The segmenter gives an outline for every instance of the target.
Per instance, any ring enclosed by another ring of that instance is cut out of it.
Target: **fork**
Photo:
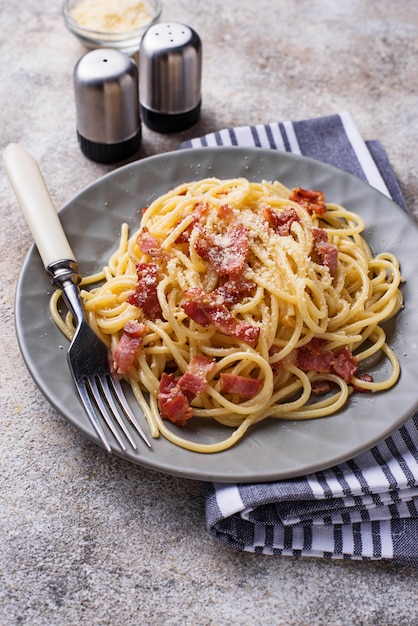
[[[78,285],[81,280],[74,254],[69,244],[39,168],[33,157],[18,144],[12,143],[5,148],[3,159],[6,171],[31,232],[46,270],[51,277],[52,284],[62,290],[62,296],[76,323],[76,330],[67,353],[67,362],[82,404],[100,440],[107,451],[112,453],[112,447],[103,427],[106,425],[123,451],[127,450],[123,435],[133,449],[138,448],[124,420],[131,424],[147,445],[152,447],[127,402],[119,379],[113,367],[111,353],[106,345],[89,326],[81,299]]]

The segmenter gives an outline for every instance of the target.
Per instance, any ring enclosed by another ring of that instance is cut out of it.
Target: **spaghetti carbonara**
[[[326,203],[322,192],[296,188],[291,190],[278,182],[251,182],[243,178],[228,180],[208,179],[182,184],[155,200],[144,212],[138,231],[130,235],[126,223],[122,226],[119,246],[101,273],[83,280],[81,291],[90,325],[111,346],[116,371],[129,382],[149,425],[153,438],[162,435],[179,446],[199,452],[218,452],[233,446],[251,426],[268,417],[289,420],[309,419],[331,415],[345,405],[351,392],[386,390],[395,385],[401,370],[396,356],[387,343],[381,324],[397,313],[402,306],[400,265],[394,255],[384,252],[374,256],[363,237],[363,218],[337,204]],[[193,415],[231,427],[231,432],[222,442],[206,444],[189,441],[181,432]],[[385,380],[374,380],[366,368],[383,356],[390,366]],[[54,319],[70,338],[73,332],[72,320],[58,316],[58,292],[51,301]]]

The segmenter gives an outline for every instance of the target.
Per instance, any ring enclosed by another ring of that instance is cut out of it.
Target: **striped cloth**
[[[418,566],[418,413],[403,426],[384,441],[353,459],[324,471],[291,480],[253,484],[205,484],[207,526],[211,533],[229,546],[250,552],[295,556],[370,560],[375,559],[389,559],[397,563]],[[181,144],[180,148],[222,145],[234,145],[264,147],[301,154],[339,167],[359,177],[406,208],[399,186],[382,145],[376,141],[364,142],[348,112],[310,120],[240,127],[209,134]]]

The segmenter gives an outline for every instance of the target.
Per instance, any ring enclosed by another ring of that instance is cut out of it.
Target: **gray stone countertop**
[[[143,469],[106,453],[71,426],[50,406],[33,382],[20,355],[14,331],[14,290],[31,238],[3,169],[0,175],[1,306],[0,529],[0,624],[52,625],[254,625],[417,625],[417,570],[381,562],[351,562],[252,555],[225,548],[206,531],[201,483]],[[144,127],[140,158],[174,149],[180,141],[225,127],[313,117],[349,110],[365,139],[378,139],[384,144],[410,210],[418,217],[418,172],[416,150],[418,143],[418,11],[416,0],[215,0],[211,1],[165,0],[162,18],[191,24],[201,36],[204,50],[203,109],[198,125],[178,135],[160,135]],[[59,0],[27,0],[16,4],[0,0],[1,34],[0,151],[10,142],[18,142],[37,158],[57,208],[113,168],[88,161],[81,152],[76,139],[72,71],[85,48],[65,29]]]

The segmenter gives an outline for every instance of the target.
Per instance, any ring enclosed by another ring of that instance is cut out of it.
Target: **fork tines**
[[[137,446],[124,421],[126,417],[148,446],[152,447],[149,442],[125,398],[121,384],[118,378],[110,373],[93,376],[85,377],[77,382],[77,388],[83,404],[97,433],[107,451],[112,452],[111,446],[98,417],[99,413],[121,448],[125,452],[127,448],[116,426],[115,421],[134,450],[136,450]]]

